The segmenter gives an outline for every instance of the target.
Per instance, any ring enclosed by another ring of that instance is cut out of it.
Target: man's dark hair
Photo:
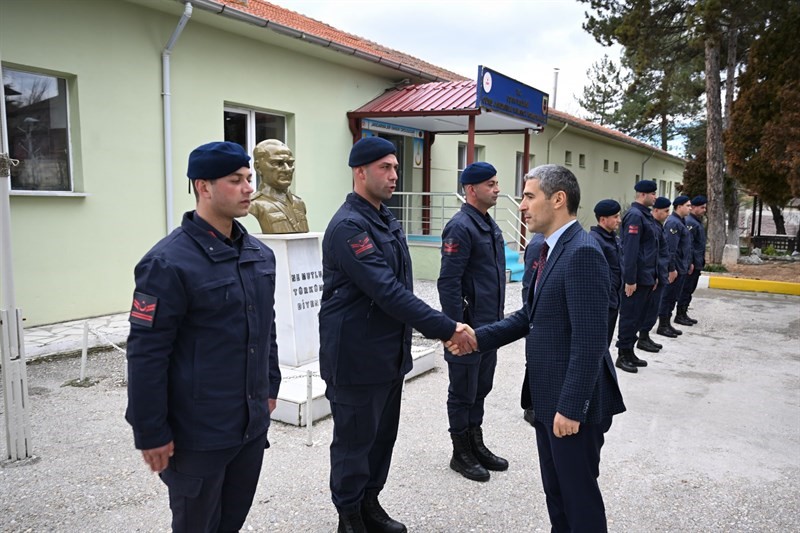
[[[529,171],[524,178],[525,181],[535,179],[539,181],[539,187],[548,199],[556,192],[561,191],[565,192],[567,209],[569,215],[577,215],[577,211],[580,203],[580,188],[576,177],[570,170],[562,166],[553,164],[547,164],[538,166]]]

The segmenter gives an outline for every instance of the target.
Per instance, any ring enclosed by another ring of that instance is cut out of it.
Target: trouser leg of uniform
[[[640,332],[650,332],[653,328],[658,320],[659,310],[664,290],[664,285],[661,283],[654,289],[644,314],[644,319],[639,329]]]
[[[241,529],[252,505],[259,478],[264,455],[267,433],[245,444],[242,449],[226,467],[226,473],[222,489],[222,514],[219,529],[219,533],[237,532]]]
[[[239,446],[216,451],[199,451],[177,450],[160,476],[169,489],[170,506],[173,515],[172,528],[174,532],[238,531],[244,522],[251,506],[262,464],[266,434]],[[234,505],[231,500],[239,500]]]
[[[607,532],[607,525],[604,504],[597,480],[599,476],[600,453],[604,442],[604,435],[611,426],[611,417],[600,424],[582,424],[578,433],[572,436],[559,438],[555,437],[552,426],[536,421],[535,426],[541,474],[549,514],[553,532]]]
[[[326,396],[329,400],[334,421],[333,437],[330,447],[331,468],[330,483],[333,503],[341,513],[358,513],[365,488],[381,489],[388,474],[393,446],[396,439],[399,420],[402,378],[385,384],[357,386],[338,386],[327,383]]]
[[[402,388],[403,380],[401,379],[393,383],[389,389],[385,402],[383,411],[380,415],[380,420],[374,446],[369,455],[370,478],[365,488],[378,491],[382,490],[386,482],[390,468],[394,445],[398,434],[402,396]]]
[[[619,314],[618,341],[616,347],[622,349],[632,349],[636,340],[636,336],[643,321],[644,312],[652,296],[653,286],[637,286],[637,288],[629,298],[623,294]]]
[[[609,308],[608,317],[608,345],[610,346],[613,339],[613,334],[616,326],[619,310],[614,308]]]
[[[485,399],[491,391],[493,387],[493,381],[497,360],[497,350],[493,350],[481,353],[481,359],[478,370],[476,396],[473,404],[469,411],[469,428],[481,427],[483,420]]]
[[[470,428],[470,412],[476,400],[478,388],[478,380],[480,372],[480,360],[474,360],[467,363],[453,362],[448,362],[449,381],[447,407],[450,433],[460,434]]]
[[[687,276],[680,296],[678,300],[678,305],[688,307],[691,302],[693,294],[696,289],[701,273],[699,269],[696,269],[692,274]]]
[[[685,277],[687,276],[679,274],[673,282],[666,286],[659,309],[659,316],[671,316],[678,298],[681,293],[684,283]]]

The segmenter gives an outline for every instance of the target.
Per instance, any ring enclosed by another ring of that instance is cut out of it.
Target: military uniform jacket
[[[357,193],[350,193],[328,225],[323,240],[323,291],[319,316],[320,338],[320,367],[322,379],[333,385],[359,385],[385,383],[402,377],[412,368],[411,339],[413,327],[429,338],[449,339],[455,331],[456,322],[433,309],[413,295],[412,266],[405,235],[400,224],[382,203],[379,211]]]
[[[684,275],[688,273],[688,269],[691,262],[691,255],[692,247],[691,238],[683,219],[673,212],[667,219],[664,226],[664,233],[669,251],[669,260],[668,271],[677,271],[679,275]]]
[[[615,309],[619,308],[623,290],[622,277],[622,250],[620,242],[615,233],[610,232],[599,226],[594,226],[590,228],[590,234],[598,243],[606,259],[609,269],[609,309]]]
[[[234,234],[240,234],[241,244],[223,242],[223,237],[192,211],[184,215],[181,226],[154,246],[135,267],[135,289],[127,351],[129,378],[126,418],[133,428],[135,444],[138,449],[152,449],[174,441],[176,449],[203,451],[234,447],[263,434],[270,424],[268,398],[277,398],[281,377],[278,362],[274,311],[275,259],[270,249],[248,234],[238,222],[234,221]]]
[[[622,255],[622,264],[623,280],[625,284],[636,284],[646,286],[655,286],[657,275],[658,240],[657,233],[661,231],[661,227],[653,218],[649,208],[637,202],[633,202],[623,217],[621,227]]]
[[[565,231],[550,252],[537,286],[529,288],[527,301],[523,308],[497,323],[481,327],[475,330],[480,350],[494,349],[526,336],[526,365],[530,382],[531,400],[536,419],[551,427],[556,412],[578,422],[595,424],[625,410],[607,340],[608,300],[608,265],[596,241],[576,222]]]
[[[686,227],[690,234],[692,243],[692,258],[691,260],[694,265],[697,272],[701,271],[705,264],[706,235],[706,231],[702,221],[690,213],[685,219]]]
[[[669,284],[668,276],[669,268],[670,254],[666,239],[665,232],[661,223],[654,220],[656,227],[661,229],[657,232],[658,242],[658,267],[657,272],[659,285],[664,286]]]
[[[496,223],[489,215],[485,216],[472,205],[465,203],[447,224],[442,232],[441,265],[437,286],[442,312],[452,319],[469,324],[473,328],[500,320],[504,314],[506,270],[504,242],[502,232]],[[458,357],[445,350],[445,360],[466,363],[479,362],[480,352]]]

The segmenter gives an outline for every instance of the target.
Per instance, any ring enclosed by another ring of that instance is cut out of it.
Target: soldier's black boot
[[[671,317],[671,315],[666,317],[666,321],[667,325],[673,333],[677,336],[682,335],[683,332],[674,327],[670,321]]]
[[[473,454],[480,464],[488,470],[497,471],[504,471],[508,469],[509,465],[508,461],[501,457],[497,456],[486,447],[483,441],[482,431],[481,427],[470,428],[468,432],[470,436],[471,447]]]
[[[645,367],[648,365],[647,361],[639,358],[638,357],[632,348],[628,357],[629,362],[636,367]]]
[[[379,491],[371,490],[366,490],[361,505],[361,517],[366,528],[366,533],[406,533],[407,529],[405,525],[391,518],[382,507],[378,500]]]
[[[631,362],[629,358],[633,353],[633,349],[626,349],[620,348],[618,351],[618,357],[615,364],[616,367],[624,371],[632,373],[638,373],[638,368]]]
[[[681,307],[677,307],[676,316],[674,320],[676,324],[688,326],[693,326],[694,322],[686,315],[685,310]]]
[[[453,445],[453,454],[450,463],[451,468],[465,477],[472,480],[484,482],[490,480],[490,473],[477,459],[472,452],[469,432],[465,431],[459,434],[450,433]]]
[[[699,321],[688,316],[688,306],[677,306],[677,314],[675,322],[679,324],[683,324],[683,322],[678,322],[678,317],[688,322],[692,323],[686,325],[695,325]]]
[[[673,328],[670,325],[669,320],[669,316],[659,316],[659,325],[656,331],[656,334],[671,338],[675,338],[679,335],[674,332]]]
[[[653,342],[649,336],[649,332],[639,332],[639,336],[638,341],[636,347],[641,350],[653,353],[657,353],[663,346],[657,343]]]
[[[360,512],[349,513],[339,512],[339,519],[337,533],[369,533],[362,519]]]

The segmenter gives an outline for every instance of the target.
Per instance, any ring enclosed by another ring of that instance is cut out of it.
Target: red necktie
[[[544,269],[547,259],[549,248],[548,243],[544,242],[541,249],[539,259],[534,289],[537,287],[542,273]]]

